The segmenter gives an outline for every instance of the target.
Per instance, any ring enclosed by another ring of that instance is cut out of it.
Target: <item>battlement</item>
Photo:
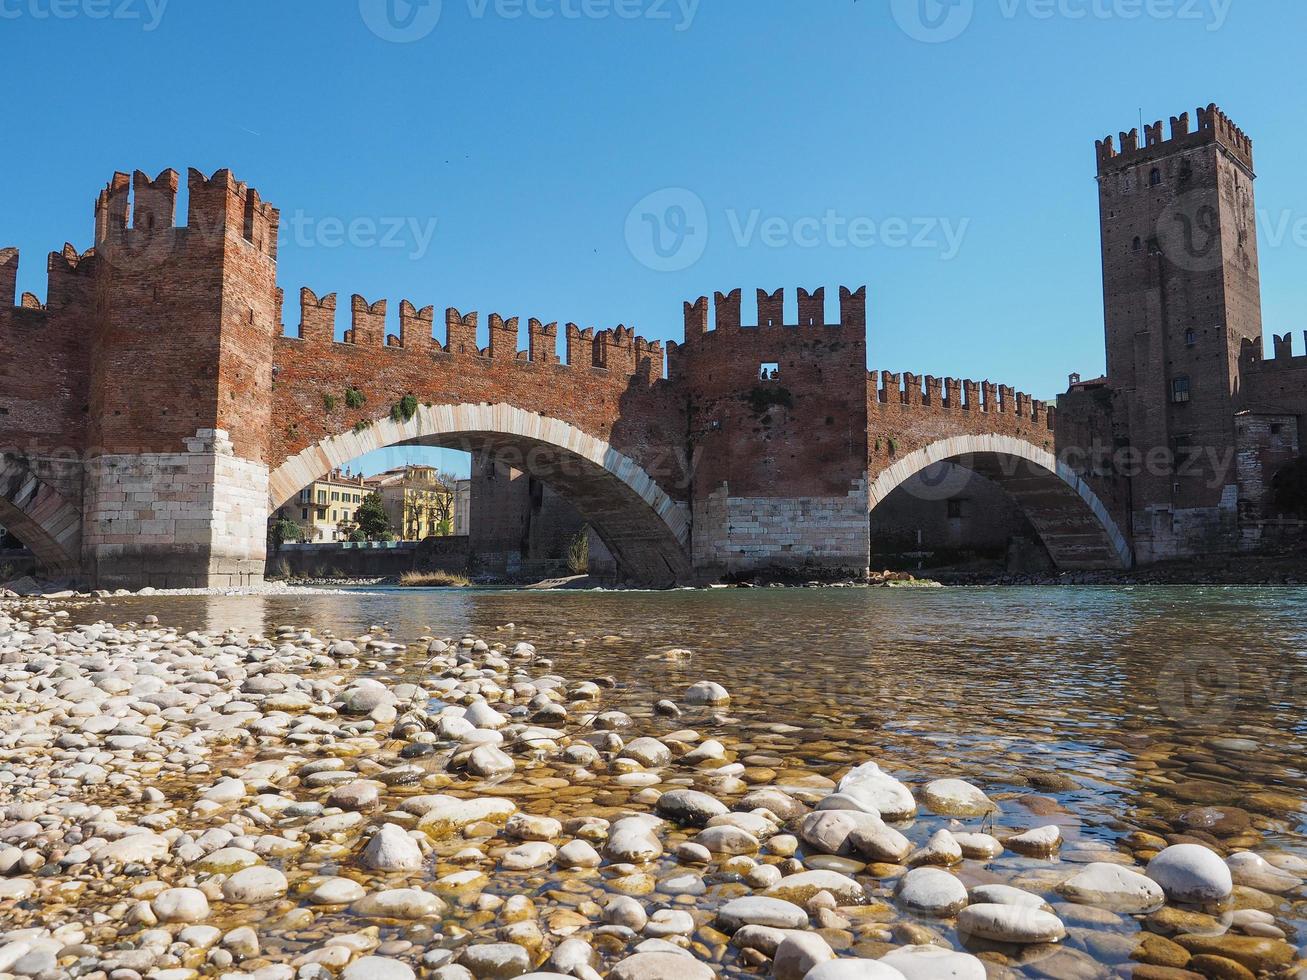
[[[998,414],[1029,419],[1032,424],[1054,429],[1055,408],[1009,386],[983,381],[917,375],[907,372],[871,371],[868,378],[875,391],[874,401],[881,405],[899,405],[983,414]]]
[[[236,180],[229,170],[223,169],[208,177],[193,168],[188,171],[187,183],[189,198],[186,230],[188,238],[217,243],[229,237],[241,238],[270,258],[276,258],[280,211],[260,199],[258,191]],[[138,244],[164,235],[174,239],[178,230],[176,210],[181,178],[176,170],[166,169],[153,179],[139,170],[131,174],[116,172],[97,198],[95,209],[95,242],[98,247]]]
[[[351,300],[351,322],[340,341],[336,341],[337,293],[320,296],[307,286],[300,290],[300,320],[297,334],[283,340],[366,349],[385,349],[397,352],[417,351],[429,354],[450,354],[498,360],[602,369],[616,376],[639,375],[653,381],[664,377],[664,348],[662,342],[646,340],[624,325],[601,331],[568,323],[565,328],[566,360],[561,360],[557,354],[558,323],[528,317],[525,349],[521,348],[521,321],[519,317],[506,318],[494,312],[488,318],[489,347],[481,348],[478,343],[479,313],[446,308],[444,342],[434,336],[434,306],[418,307],[406,298],[399,305],[399,333],[386,333],[387,300],[371,302],[356,293]]]
[[[1293,334],[1287,332],[1282,335],[1272,335],[1273,351],[1273,359],[1265,359],[1263,338],[1244,339],[1241,344],[1240,355],[1241,364],[1246,370],[1272,370],[1288,368],[1297,369],[1307,365],[1307,353],[1295,356]],[[1303,337],[1307,342],[1307,330]]]
[[[1141,147],[1138,128],[1119,134],[1120,146],[1111,135],[1095,142],[1099,175],[1150,161],[1178,151],[1214,142],[1223,147],[1249,170],[1253,170],[1253,142],[1215,103],[1196,111],[1197,128],[1191,132],[1191,118],[1188,112],[1170,118],[1170,139],[1164,137],[1162,120],[1144,126],[1144,141]]]
[[[742,292],[739,288],[728,293],[716,292],[714,299],[716,315],[715,330],[709,330],[709,302],[706,296],[684,304],[685,343],[690,343],[693,338],[707,333],[745,330],[796,329],[822,327],[847,327],[866,331],[866,286],[853,292],[842,286],[840,292],[840,321],[829,325],[825,320],[825,288],[818,288],[811,292],[803,288],[798,288],[798,323],[791,325],[784,324],[785,289],[770,291],[757,289],[757,319],[755,327],[742,325]]]
[[[7,307],[24,311],[28,315],[45,313],[50,310],[61,312],[73,309],[86,309],[89,303],[95,264],[94,249],[80,254],[72,244],[65,244],[63,250],[49,253],[47,261],[47,290],[45,303],[32,292],[24,292],[21,297],[16,297],[20,250],[12,247],[0,249],[0,313]]]

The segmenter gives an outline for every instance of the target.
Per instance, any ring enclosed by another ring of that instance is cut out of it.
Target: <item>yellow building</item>
[[[278,510],[277,517],[289,520],[299,527],[301,540],[307,543],[317,543],[349,540],[349,533],[355,528],[354,513],[371,490],[362,476],[352,477],[346,473],[336,472],[301,490],[298,496]]]
[[[454,508],[455,494],[441,479],[435,467],[410,465],[369,478],[367,482],[368,491],[379,493],[392,531],[399,540],[419,541],[429,537],[442,537],[454,534],[455,518]]]

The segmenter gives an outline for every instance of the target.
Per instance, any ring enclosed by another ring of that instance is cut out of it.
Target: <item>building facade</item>
[[[350,533],[357,527],[354,518],[355,512],[370,490],[364,478],[337,471],[303,488],[295,498],[277,510],[274,517],[292,522],[299,528],[301,541],[305,543],[325,543],[349,540]]]
[[[433,466],[409,465],[368,478],[366,482],[370,492],[376,492],[380,497],[392,532],[398,540],[420,541],[430,537],[446,537],[454,535],[457,521],[455,511],[457,496]]]

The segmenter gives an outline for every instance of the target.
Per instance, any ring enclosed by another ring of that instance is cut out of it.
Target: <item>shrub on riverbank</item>
[[[399,579],[399,584],[404,587],[467,587],[471,585],[471,581],[465,576],[458,573],[443,571],[435,571],[423,572],[414,571],[403,573]]]

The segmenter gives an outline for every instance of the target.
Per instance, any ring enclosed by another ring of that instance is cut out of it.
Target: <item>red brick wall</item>
[[[601,332],[598,340],[576,336],[569,345],[572,363],[561,364],[546,341],[537,334],[538,360],[529,360],[506,322],[497,321],[494,348],[478,352],[475,341],[475,313],[465,317],[456,310],[447,311],[445,340],[432,338],[429,320],[412,322],[402,345],[382,346],[382,328],[373,322],[375,304],[354,303],[353,336],[370,338],[370,345],[332,342],[333,295],[320,300],[310,291],[303,296],[300,336],[277,338],[273,359],[277,373],[272,402],[271,460],[273,466],[325,438],[349,431],[355,424],[389,416],[392,407],[409,394],[423,404],[503,403],[561,420],[605,441],[637,462],[673,497],[686,498],[687,484],[678,453],[685,427],[683,406],[672,385],[662,378],[662,350],[625,330]],[[346,406],[345,391],[353,386],[363,393],[367,402],[358,410]],[[455,433],[448,444],[453,448],[474,449],[476,444],[461,442]],[[328,411],[327,395],[335,401]]]
[[[670,353],[671,374],[689,404],[689,440],[694,446],[696,491],[707,494],[728,482],[731,497],[846,496],[852,484],[864,477],[866,463],[866,347],[865,292],[844,295],[842,323],[824,324],[824,292],[800,293],[800,324],[782,327],[783,292],[758,291],[760,327],[741,326],[740,291],[716,296],[716,330],[707,332],[707,299],[686,305],[686,340]],[[760,380],[761,366],[772,362],[780,367],[776,380]]]

